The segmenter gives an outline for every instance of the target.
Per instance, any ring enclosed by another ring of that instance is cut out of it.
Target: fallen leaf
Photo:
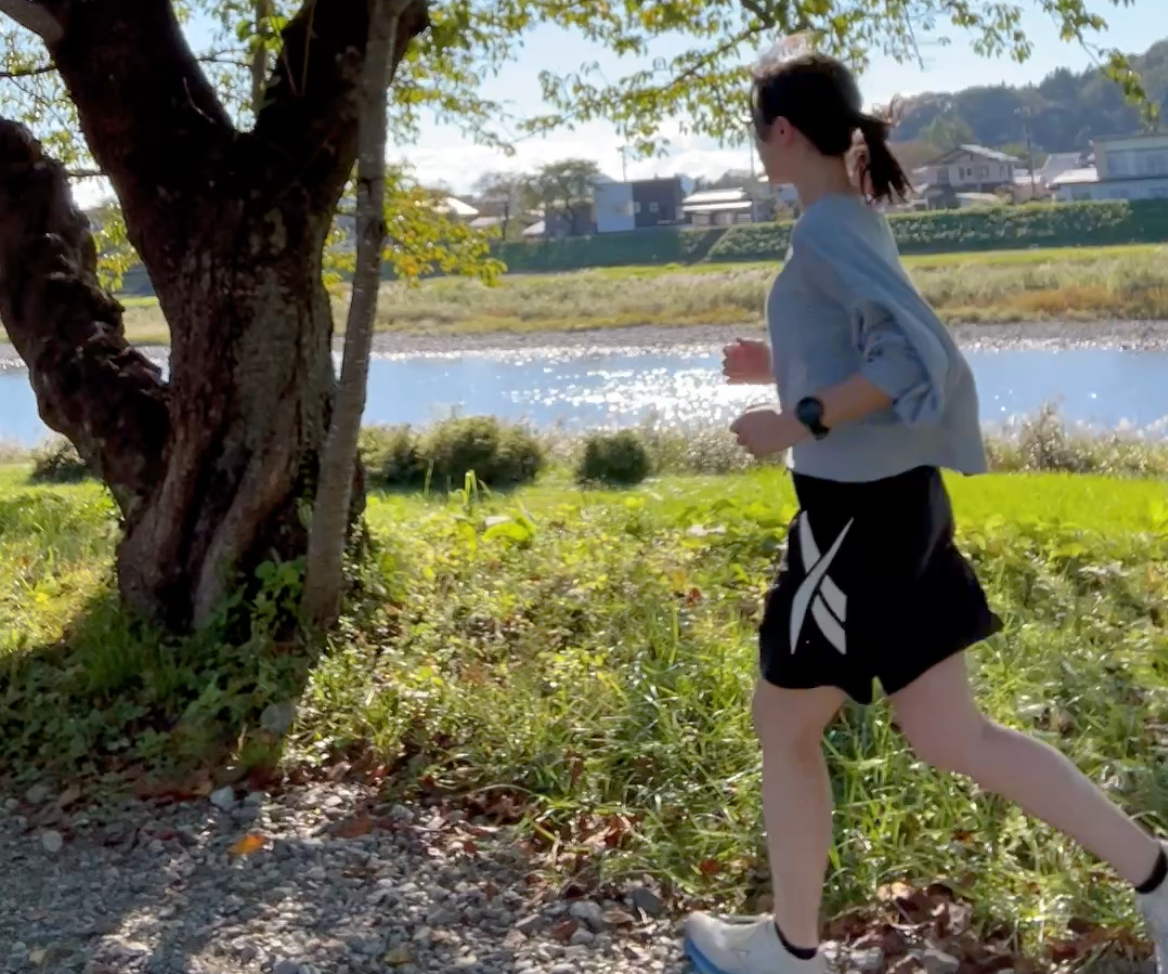
[[[253,833],[249,833],[232,845],[229,851],[230,855],[237,857],[243,857],[252,855],[261,851],[266,847],[266,840],[263,836]]]
[[[40,966],[44,961],[48,953],[47,949],[41,948],[30,951],[29,956],[30,962],[35,966]]]
[[[414,957],[412,949],[409,945],[401,945],[390,950],[384,957],[384,961],[387,965],[396,967],[403,966],[412,962]]]
[[[703,876],[712,877],[716,875],[722,871],[722,864],[716,859],[710,858],[702,861],[699,865],[699,870]]]
[[[353,839],[370,834],[373,830],[373,821],[368,815],[360,815],[344,822],[337,828],[336,835],[344,839]]]
[[[567,943],[578,930],[580,925],[576,919],[566,919],[561,921],[551,928],[550,933],[551,937],[561,943]]]
[[[78,786],[74,785],[68,788],[58,797],[57,804],[59,808],[64,809],[77,802],[82,796],[82,791]]]

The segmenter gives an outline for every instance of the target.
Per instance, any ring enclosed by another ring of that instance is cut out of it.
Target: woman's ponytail
[[[907,200],[911,191],[911,185],[901,165],[890,149],[888,141],[892,126],[890,122],[875,115],[859,113],[856,124],[863,141],[857,160],[857,170],[862,191],[874,202],[903,202]]]

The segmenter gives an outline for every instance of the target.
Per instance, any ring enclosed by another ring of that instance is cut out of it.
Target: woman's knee
[[[971,777],[978,777],[990,759],[989,753],[995,736],[1001,729],[982,714],[977,713],[957,719],[937,718],[926,721],[901,723],[901,730],[915,754],[923,761],[940,770]]]
[[[842,704],[842,693],[831,688],[800,690],[783,689],[760,680],[755,690],[752,710],[755,728],[765,751],[783,751],[818,755],[824,731]]]

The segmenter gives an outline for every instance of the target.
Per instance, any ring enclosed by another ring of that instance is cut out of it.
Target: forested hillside
[[[971,87],[955,93],[929,93],[907,100],[896,134],[897,141],[920,141],[942,146],[970,142],[995,147],[1019,146],[1024,143],[1028,124],[1035,149],[1046,153],[1085,150],[1093,137],[1138,131],[1144,124],[1138,107],[1126,103],[1119,86],[1097,69],[1078,73],[1060,68],[1036,85],[1015,88],[1003,85]],[[1148,97],[1162,105],[1168,102],[1168,39],[1157,42],[1144,55],[1133,58],[1135,67],[1141,72]]]

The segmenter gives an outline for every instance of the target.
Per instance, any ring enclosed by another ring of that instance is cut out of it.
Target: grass
[[[130,622],[117,609],[109,580],[117,528],[109,501],[96,485],[28,488],[22,467],[0,474],[0,770],[90,776],[215,758],[216,767],[274,760],[257,720],[266,705],[299,697],[299,718],[278,759],[287,767],[331,766],[343,759],[380,777],[393,794],[473,794],[490,814],[522,816],[549,864],[596,880],[649,873],[700,899],[748,903],[763,892],[757,754],[749,717],[758,606],[795,506],[788,479],[772,468],[717,476],[664,476],[627,491],[580,490],[561,466],[534,486],[496,497],[469,483],[451,496],[376,495],[367,510],[378,553],[358,572],[359,586],[337,639],[311,653],[297,650],[261,621],[229,638],[231,624],[193,640],[164,640]],[[1168,827],[1168,632],[1168,489],[1162,481],[1045,473],[950,480],[961,538],[1006,624],[1005,632],[971,654],[979,697],[991,716],[1050,740],[1155,828]],[[1131,919],[1129,898],[1071,844],[965,783],[920,767],[880,707],[846,710],[826,740],[838,810],[828,903],[833,912],[870,901],[891,880],[949,880],[976,903],[980,921],[1001,920],[1031,950],[1060,933],[1074,916],[1126,927]],[[299,579],[294,570],[267,573],[262,604],[293,602]]]
[[[434,278],[416,288],[386,284],[377,324],[379,331],[439,335],[569,331],[650,325],[677,326],[760,324],[765,295],[781,262],[676,266],[610,268],[557,274],[504,276],[495,288],[460,278]],[[1136,244],[1130,246],[1044,249],[908,257],[905,261],[917,285],[947,322],[996,323],[1054,320],[1168,319],[1168,248]],[[169,331],[154,298],[126,298],[125,329],[132,340],[141,345],[166,345]],[[343,299],[337,299],[338,322],[343,324]]]

